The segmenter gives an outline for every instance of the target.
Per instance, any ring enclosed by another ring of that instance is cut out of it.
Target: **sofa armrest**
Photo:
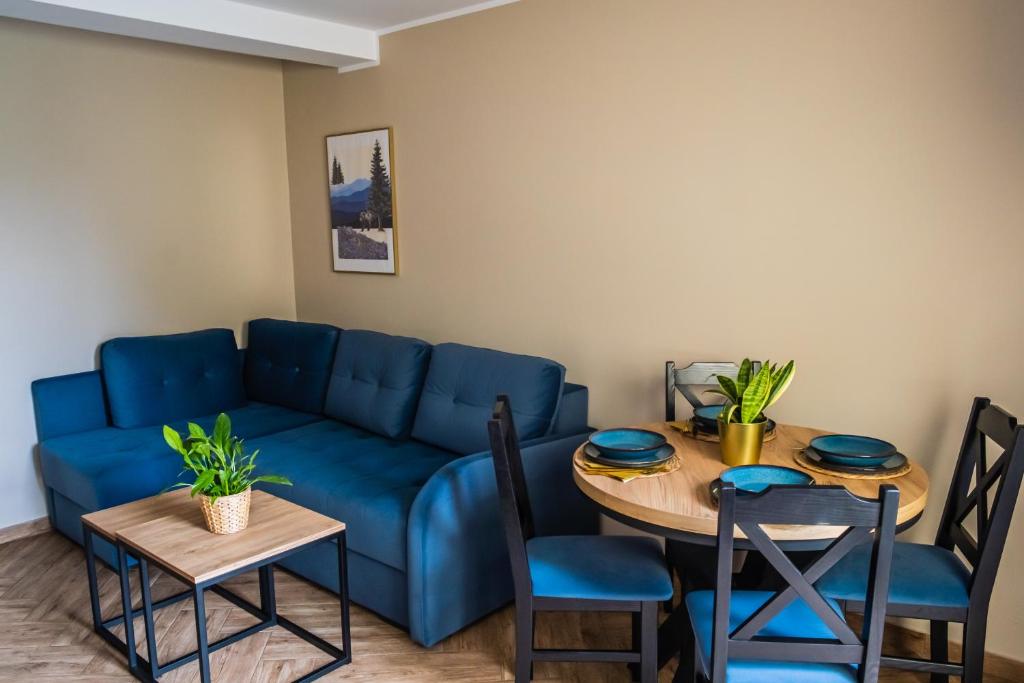
[[[500,518],[497,488],[490,451],[456,459],[435,473],[419,493],[411,509],[408,530],[409,625],[411,638],[427,647],[509,602],[514,597],[506,540]],[[588,431],[569,436],[549,437],[524,443],[521,449],[529,493],[538,535],[598,533],[598,509],[579,492],[573,481],[571,460],[574,450],[587,439]]]
[[[558,410],[551,433],[555,435],[566,435],[579,433],[588,430],[589,389],[585,385],[565,383],[560,401]]]
[[[100,429],[110,425],[101,374],[98,370],[36,380],[31,385],[38,441],[42,442],[48,439],[70,434]]]

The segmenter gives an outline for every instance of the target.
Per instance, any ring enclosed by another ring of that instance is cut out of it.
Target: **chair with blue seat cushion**
[[[533,663],[537,661],[583,661],[640,662],[642,683],[654,683],[657,676],[657,604],[672,594],[672,585],[659,543],[651,538],[602,536],[559,536],[535,537],[533,519],[510,399],[499,395],[488,430],[515,590],[516,630],[515,681],[521,683],[531,680]],[[534,642],[534,621],[536,612],[573,610],[625,611],[633,614],[633,649],[628,651],[585,651],[537,649]]]
[[[210,329],[190,333],[113,339],[103,344],[100,351],[102,371],[113,425],[122,428],[133,428],[160,424],[176,419],[210,414],[242,407],[246,400],[238,351],[233,332],[226,329]]]
[[[339,336],[339,329],[330,325],[270,319],[251,320],[248,326],[248,344],[245,355],[244,378],[247,397],[251,400],[265,402],[309,413],[322,413],[333,360]]]
[[[1024,474],[1024,427],[1012,416],[985,398],[975,397],[934,546],[897,542],[887,610],[891,616],[930,620],[931,651],[929,660],[895,657],[882,657],[883,666],[931,673],[932,683],[945,683],[952,674],[969,683],[980,683],[983,679],[984,650],[989,601]],[[860,549],[838,564],[817,583],[822,592],[844,602],[849,610],[863,611],[865,588],[862,578],[866,552]],[[961,663],[948,662],[948,622],[964,623]],[[987,453],[989,439],[1003,452],[992,462]],[[976,515],[974,533],[967,529],[970,514]],[[966,558],[966,565],[956,553]],[[991,489],[997,490],[992,500]]]
[[[405,438],[409,435],[431,354],[431,345],[422,340],[363,330],[345,330],[341,334],[331,375],[324,411],[327,415],[389,438]]]
[[[695,662],[701,679],[717,683],[753,683],[786,682],[845,683],[877,681],[899,497],[899,490],[887,485],[880,487],[878,500],[859,498],[840,486],[773,486],[758,494],[738,494],[734,484],[726,482],[720,488],[716,578],[714,590],[692,591],[684,597],[695,638]],[[812,586],[814,581],[854,549],[866,542],[871,550],[868,577],[867,610],[861,632],[856,634],[847,624],[836,601],[825,598]],[[761,525],[827,525],[847,528],[839,537],[799,570],[767,533]],[[732,577],[736,526],[785,582],[785,586],[776,592],[732,590]]]
[[[499,393],[510,397],[515,404],[515,417],[519,430],[519,437],[525,441],[549,434],[555,421],[563,388],[565,373],[564,366],[548,359],[444,342],[434,347],[411,434],[413,438],[462,454],[469,454],[487,450],[489,446],[486,424],[491,415],[494,398]]]

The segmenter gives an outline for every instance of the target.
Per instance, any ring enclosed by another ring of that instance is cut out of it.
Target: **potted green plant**
[[[164,437],[168,445],[182,456],[185,466],[181,474],[194,473],[194,482],[176,482],[169,488],[190,487],[192,498],[198,495],[207,526],[212,533],[229,534],[246,529],[248,522],[252,485],[261,482],[292,485],[288,479],[275,475],[254,476],[256,459],[259,449],[246,455],[243,440],[231,435],[231,419],[222,412],[217,418],[211,435],[207,435],[200,425],[188,423],[188,436],[183,436],[167,425],[163,429]]]
[[[791,360],[780,368],[767,361],[762,363],[759,370],[755,373],[751,359],[744,359],[735,380],[726,376],[716,375],[720,388],[708,390],[723,396],[726,400],[718,418],[718,426],[723,462],[730,466],[754,464],[759,461],[767,420],[763,412],[778,400],[788,387],[794,377],[795,363]]]

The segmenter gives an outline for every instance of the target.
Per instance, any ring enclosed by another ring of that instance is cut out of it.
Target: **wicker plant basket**
[[[200,502],[207,526],[210,531],[217,534],[232,534],[243,530],[248,526],[251,495],[251,487],[240,493],[217,498],[214,503],[210,497],[200,494]]]

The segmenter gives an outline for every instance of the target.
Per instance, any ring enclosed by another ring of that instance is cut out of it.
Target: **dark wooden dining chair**
[[[657,676],[657,611],[659,602],[671,596],[672,586],[659,542],[655,538],[635,536],[536,536],[516,430],[508,397],[501,395],[498,399],[488,427],[502,515],[514,582],[516,646],[515,681],[521,683],[531,680],[533,663],[540,661],[611,662],[640,663],[640,678],[643,683],[655,683]],[[631,612],[633,620],[633,648],[627,651],[537,649],[534,643],[535,614],[541,612],[590,611]]]
[[[859,498],[840,486],[774,486],[758,494],[739,494],[730,482],[720,489],[718,529],[717,579],[714,590],[690,591],[685,598],[695,637],[696,660],[699,677],[712,683],[760,683],[802,681],[821,683],[874,683],[878,677],[890,569],[900,491],[891,485],[880,486],[878,500]],[[823,597],[812,584],[826,571],[853,550],[866,543],[870,550],[866,615],[859,635],[847,624],[837,602]],[[801,571],[761,527],[766,524],[777,525],[823,524],[848,528]],[[784,586],[778,591],[745,591],[731,588],[735,525],[778,573]]]
[[[740,367],[732,362],[694,362],[683,368],[677,368],[674,361],[667,361],[665,365],[666,388],[665,399],[665,421],[676,421],[676,392],[682,393],[693,408],[704,406],[703,396],[705,391],[719,386],[715,375],[721,375],[736,379]],[[760,362],[754,362],[755,371],[760,368]],[[719,399],[712,403],[721,403]]]
[[[989,602],[1024,473],[1024,426],[1018,425],[1017,419],[986,399],[979,397],[974,400],[934,545],[899,542],[895,547],[888,610],[891,616],[930,620],[931,652],[930,660],[882,656],[882,666],[931,673],[932,683],[946,683],[950,675],[959,676],[967,683],[981,683]],[[866,551],[853,552],[820,580],[817,587],[829,596],[846,603],[848,610],[863,611],[865,589],[863,575]],[[948,662],[948,622],[964,623],[961,663]],[[989,458],[987,442],[990,438],[1002,453],[993,461]],[[968,530],[970,515],[975,514],[974,533]],[[966,560],[966,565],[957,554],[957,550]]]

